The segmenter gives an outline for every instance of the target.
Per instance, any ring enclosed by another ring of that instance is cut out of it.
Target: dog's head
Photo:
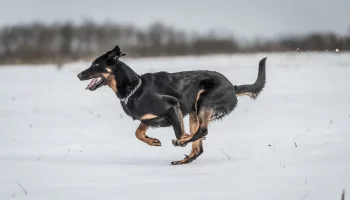
[[[93,91],[102,86],[107,85],[113,89],[116,93],[116,81],[114,76],[114,72],[119,58],[126,55],[120,51],[118,44],[115,48],[100,56],[93,61],[91,66],[77,75],[78,77],[81,81],[93,79],[92,80],[88,85],[86,89]]]

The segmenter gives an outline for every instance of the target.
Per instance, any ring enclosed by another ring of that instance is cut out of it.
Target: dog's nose
[[[77,75],[80,80],[82,77],[82,73],[80,73]]]

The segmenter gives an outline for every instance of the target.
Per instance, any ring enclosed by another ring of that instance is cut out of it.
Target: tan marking
[[[114,80],[114,75],[112,79],[111,77],[111,80],[107,82],[107,84],[116,94],[118,92],[117,87],[117,83],[115,79]]]
[[[161,144],[159,140],[155,138],[151,138],[149,137],[145,134],[147,130],[150,127],[145,124],[141,122],[137,129],[135,133],[136,137],[140,140],[151,146],[161,146]]]
[[[199,126],[199,122],[197,114],[197,103],[199,99],[201,94],[205,92],[205,90],[201,89],[197,94],[195,104],[195,112],[191,113],[190,114],[189,120],[190,122],[190,132],[191,134],[195,134],[198,130]]]
[[[103,73],[97,74],[104,77],[106,81],[108,86],[116,93],[118,92],[117,87],[117,83],[115,79],[115,76],[111,73],[112,71],[112,69],[108,68],[104,68],[109,72],[107,73]]]
[[[200,122],[200,127],[205,127],[206,129],[209,125],[210,119],[211,119],[213,114],[213,109],[211,108],[207,108],[209,109],[205,109],[201,111],[198,115]]]
[[[193,134],[197,132],[199,127],[199,122],[198,117],[196,113],[197,112],[194,112],[190,113],[189,117],[190,129],[190,133]]]
[[[206,90],[203,89],[199,90],[198,94],[197,92],[196,103],[198,101],[201,94],[205,92],[205,91]]]
[[[236,94],[236,96],[248,96],[252,98],[253,98],[254,94],[250,92],[246,92],[242,93]]]
[[[199,114],[198,115],[199,123],[199,127],[205,129],[207,129],[209,125],[210,120],[212,117],[213,113],[213,109],[209,108],[211,109],[205,109],[201,110]],[[196,135],[198,131],[195,132],[190,134],[185,137],[178,139],[176,143],[180,145],[181,146],[187,143]],[[175,143],[175,141],[172,142]]]
[[[194,160],[195,159],[203,153],[203,149],[202,142],[203,139],[200,139],[192,143],[192,149],[190,155],[179,161],[176,161],[172,162],[173,165],[186,164],[190,162],[190,160]]]
[[[105,79],[106,81],[108,86],[116,93],[118,92],[117,87],[117,83],[115,79],[115,76],[111,74],[107,73],[103,73],[101,74]],[[108,69],[107,67],[106,69]]]
[[[157,118],[158,116],[151,114],[146,114],[142,116],[141,119],[141,120],[145,120]]]

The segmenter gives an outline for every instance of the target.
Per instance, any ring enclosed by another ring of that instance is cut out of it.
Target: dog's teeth
[[[94,87],[96,84],[102,80],[102,77],[97,77],[99,78],[94,78],[86,88],[87,89]]]

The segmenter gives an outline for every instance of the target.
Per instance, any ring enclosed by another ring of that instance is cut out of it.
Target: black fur
[[[219,119],[230,113],[234,109],[237,104],[237,95],[243,94],[248,95],[255,99],[265,86],[265,64],[266,58],[262,59],[259,64],[259,70],[258,77],[255,83],[251,85],[234,86],[224,75],[218,72],[206,70],[188,71],[183,71],[175,73],[162,72],[150,73],[139,75],[135,72],[126,64],[118,59],[125,54],[120,51],[118,45],[114,49],[99,57],[93,62],[92,66],[78,75],[80,80],[87,80],[101,73],[107,73],[106,69],[110,69],[115,78],[118,92],[116,94],[119,99],[127,97],[130,93],[138,84],[141,79],[141,85],[132,96],[131,95],[127,104],[121,102],[124,112],[135,120],[139,120],[152,127],[162,127],[173,126],[177,138],[179,138],[180,132],[179,121],[181,113],[184,117],[195,110],[195,103],[197,95],[200,90],[206,91],[201,94],[197,104],[197,114],[203,109],[213,109],[213,119]],[[141,120],[142,116],[149,114],[159,116],[153,119]],[[201,130],[202,136],[207,134],[207,130]],[[198,135],[195,140],[200,139]]]
[[[247,96],[249,96],[253,99],[256,99],[261,91],[262,91],[265,85],[266,77],[265,64],[266,66],[266,57],[259,62],[259,71],[257,79],[255,83],[251,85],[246,85],[234,86],[236,92],[239,96],[239,94],[249,93],[251,94]]]

